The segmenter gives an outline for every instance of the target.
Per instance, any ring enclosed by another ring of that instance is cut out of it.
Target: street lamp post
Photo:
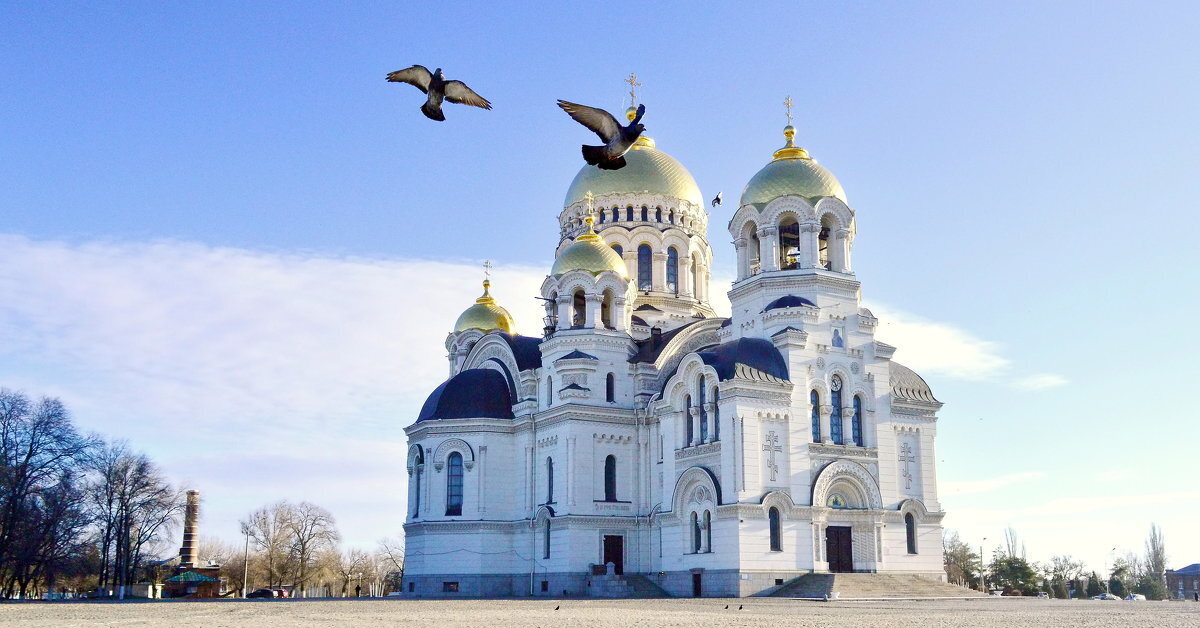
[[[984,546],[988,537],[983,537],[981,544],[980,559],[980,591],[986,593],[985,574],[984,551]]]
[[[241,593],[241,597],[245,599],[247,595],[248,565],[248,552],[250,532],[249,526],[244,526],[243,529],[245,539],[243,573],[243,581]]]

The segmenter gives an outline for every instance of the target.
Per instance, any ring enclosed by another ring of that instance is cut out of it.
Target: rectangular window
[[[408,590],[410,593],[415,591],[415,583],[413,582],[409,582],[408,585]]]
[[[442,582],[442,592],[459,592],[459,582]]]
[[[543,580],[542,582],[541,580],[541,592],[548,592],[549,588],[549,583],[547,580]]]
[[[774,580],[774,585],[777,586],[783,585],[784,581],[782,578],[777,578],[775,579]]]

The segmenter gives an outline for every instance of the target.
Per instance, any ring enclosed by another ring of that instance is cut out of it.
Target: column
[[[691,445],[696,446],[703,444],[704,442],[701,437],[700,426],[701,421],[700,406],[696,405],[692,407],[693,439]]]
[[[665,252],[652,252],[652,289],[655,291],[664,292],[667,290],[666,285],[666,279],[665,275],[667,255]]]
[[[486,464],[487,446],[479,446],[477,460],[478,473],[476,478],[477,490],[477,510],[482,519],[486,512],[486,496],[485,485],[486,475],[485,470]]]
[[[834,270],[846,273],[850,273],[850,257],[849,253],[850,237],[850,231],[847,229],[840,229],[836,231],[833,246],[831,250],[831,265]]]
[[[822,405],[820,408],[820,414],[822,437],[822,442],[828,444],[832,444],[831,416],[833,412],[833,407],[830,405]]]
[[[850,407],[843,407],[841,411],[841,415],[840,419],[843,424],[843,442],[847,445],[854,446],[853,431],[853,424],[854,410],[852,406]]]
[[[717,438],[714,419],[715,411],[715,404],[710,401],[704,404],[704,408],[708,421],[708,431],[706,443],[714,442]]]
[[[679,266],[678,279],[678,292],[680,296],[692,296],[693,291],[692,288],[692,269],[691,256],[680,257],[678,261]]]
[[[611,315],[613,327],[618,331],[628,331],[628,314],[626,310],[626,300],[622,297],[614,297]]]
[[[820,225],[816,223],[805,223],[800,226],[801,235],[800,240],[801,259],[798,262],[798,268],[812,268],[819,267],[819,250],[818,241]]]
[[[760,267],[762,272],[779,271],[778,234],[778,228],[775,226],[768,226],[760,229],[758,235],[760,242]]]
[[[738,238],[733,241],[735,248],[737,264],[737,279],[740,280],[749,276],[749,266],[747,258],[748,254],[746,248],[747,242],[745,238]]]
[[[426,447],[424,470],[422,477],[425,483],[424,492],[422,497],[423,501],[422,511],[425,517],[429,517],[430,499],[432,484],[433,469],[432,460],[432,449]]]
[[[569,437],[567,440],[566,467],[567,495],[567,504],[572,507],[575,503],[575,474],[574,467],[576,463],[575,458],[576,437]]]
[[[638,278],[637,269],[637,251],[635,246],[632,250],[624,250],[622,253],[622,257],[625,263],[627,269],[627,273],[635,286]]]
[[[598,326],[598,322],[600,318],[600,311],[603,295],[589,294],[585,296],[585,319],[584,326],[587,328],[594,328]]]

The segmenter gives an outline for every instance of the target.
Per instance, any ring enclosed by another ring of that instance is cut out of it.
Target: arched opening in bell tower
[[[586,320],[586,299],[583,290],[576,290],[573,295],[572,302],[572,327],[584,327]]]
[[[778,229],[778,239],[779,267],[783,270],[789,270],[797,268],[800,251],[800,233],[799,224],[795,216],[787,216],[780,223]]]

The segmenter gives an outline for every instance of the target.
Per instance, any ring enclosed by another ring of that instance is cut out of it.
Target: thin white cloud
[[[1016,380],[1014,386],[1021,389],[1031,391],[1037,391],[1060,387],[1066,385],[1069,381],[1064,377],[1058,374],[1046,373],[1041,374],[1037,374]]]
[[[895,359],[922,374],[937,375],[973,380],[980,380],[996,376],[1009,366],[1009,360],[1001,356],[998,344],[977,337],[966,331],[955,326],[926,319],[917,315],[872,302],[869,307],[881,321],[876,338],[898,347]]]
[[[1031,471],[1014,473],[980,480],[964,481],[943,481],[939,483],[939,493],[944,496],[951,495],[963,495],[987,492],[1017,484],[1024,483],[1044,478],[1046,474],[1042,472]]]

